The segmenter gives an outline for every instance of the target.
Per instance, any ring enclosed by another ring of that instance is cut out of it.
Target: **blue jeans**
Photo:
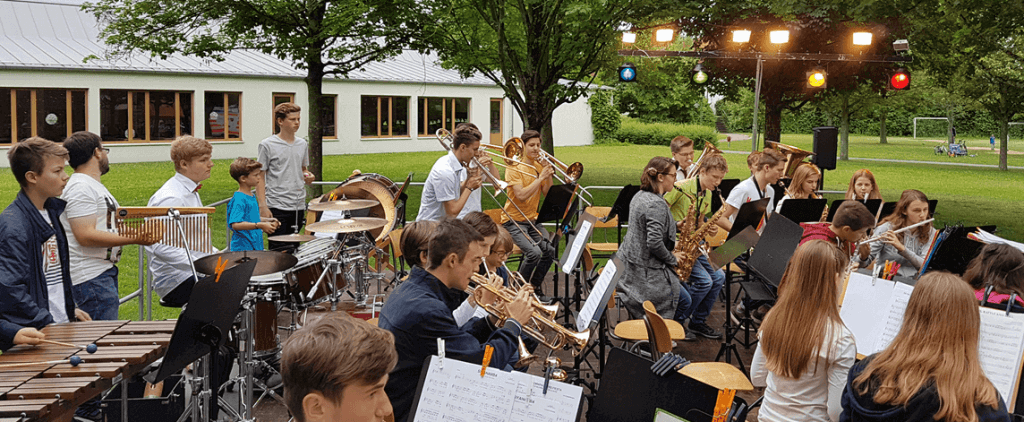
[[[118,269],[116,265],[105,271],[95,278],[80,284],[72,286],[73,297],[77,307],[87,313],[94,320],[117,320],[119,305],[118,280]]]
[[[704,255],[699,255],[693,266],[689,279],[689,283],[683,284],[690,297],[690,301],[684,309],[682,299],[673,318],[681,323],[689,317],[692,323],[705,323],[720,292],[724,285],[725,275],[722,270],[714,268]]]

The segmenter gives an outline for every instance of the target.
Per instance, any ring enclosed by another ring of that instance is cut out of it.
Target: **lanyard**
[[[759,199],[764,199],[765,197],[765,192],[764,192],[760,189],[759,184],[756,178],[756,175],[752,175],[752,178],[754,182],[755,188],[757,190],[759,197]],[[767,184],[766,186],[766,190],[768,188]]]

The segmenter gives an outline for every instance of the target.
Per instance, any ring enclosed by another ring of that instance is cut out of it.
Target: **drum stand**
[[[241,319],[242,327],[239,331],[239,342],[241,349],[238,358],[238,375],[230,380],[221,387],[222,390],[232,383],[240,385],[239,397],[237,411],[226,403],[223,398],[218,399],[222,409],[232,414],[235,419],[244,422],[251,422],[255,420],[252,413],[255,406],[268,395],[284,404],[283,398],[275,392],[261,380],[255,378],[255,370],[257,365],[272,373],[278,373],[275,369],[264,361],[255,357],[255,338],[254,334],[256,326],[255,303],[259,297],[259,293],[248,293],[242,303],[242,311],[243,315]],[[259,398],[253,401],[254,387],[262,388],[263,392]]]

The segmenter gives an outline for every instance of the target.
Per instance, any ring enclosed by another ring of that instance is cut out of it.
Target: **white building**
[[[256,156],[258,142],[274,132],[272,107],[278,102],[293,101],[309,111],[304,72],[277,58],[256,52],[234,52],[224,62],[177,56],[164,60],[141,57],[115,62],[83,59],[90,55],[102,56],[105,47],[98,39],[99,26],[94,16],[79,10],[83,0],[0,0],[0,167],[7,167],[6,150],[16,140],[38,135],[58,142],[76,130],[88,130],[102,135],[105,145],[115,150],[110,156],[112,162],[168,161],[168,143],[180,134],[193,134],[215,142],[214,158],[226,159],[241,156]],[[344,79],[326,78],[323,85],[328,111],[324,155],[363,153],[442,150],[433,133],[440,127],[452,128],[456,123],[468,121],[489,132],[491,143],[499,143],[522,132],[524,126],[500,88],[481,75],[466,79],[435,64],[436,57],[408,51],[393,59],[371,64]],[[553,128],[557,146],[592,144],[593,137],[589,107],[583,98],[555,110]],[[300,136],[308,129],[302,125]]]

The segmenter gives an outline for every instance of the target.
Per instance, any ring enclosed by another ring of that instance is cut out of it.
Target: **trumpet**
[[[575,332],[555,322],[550,315],[548,305],[543,304],[531,297],[530,304],[533,309],[529,321],[520,321],[524,333],[532,337],[545,346],[553,350],[564,348],[570,348],[574,357],[579,354],[589,341],[590,331]],[[500,286],[491,285],[485,277],[474,273],[471,280],[476,283],[476,288],[482,288],[494,294],[498,302],[505,304],[513,302],[518,292],[516,290]],[[503,324],[509,317],[503,306],[496,306],[492,304],[479,304],[489,314],[498,319],[498,325]],[[551,332],[550,337],[544,333]],[[523,356],[521,352],[521,360]]]

